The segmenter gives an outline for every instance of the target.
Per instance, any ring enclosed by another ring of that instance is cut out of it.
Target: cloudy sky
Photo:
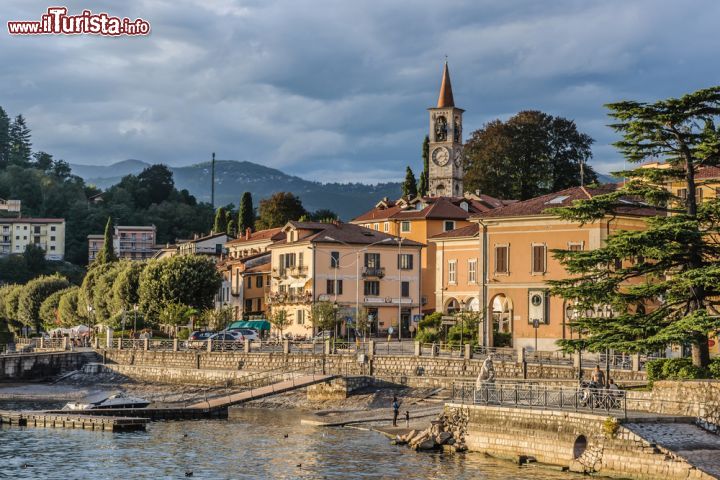
[[[436,102],[443,59],[448,55],[456,104],[465,109],[465,135],[492,119],[506,118],[523,109],[536,109],[570,118],[595,139],[593,166],[604,173],[624,166],[611,145],[616,136],[608,128],[604,103],[624,99],[651,100],[674,96],[719,83],[720,3],[716,0],[467,0],[397,1],[325,0],[149,0],[40,2],[35,0],[2,0],[2,26],[9,20],[37,20],[47,7],[60,3],[76,14],[83,9],[148,20],[153,28],[149,37],[44,36],[11,38],[5,30],[0,36],[0,104],[12,115],[24,113],[33,132],[34,147],[73,163],[108,164],[130,158],[181,166],[206,160],[214,150],[219,158],[253,161],[307,178],[328,181],[384,181],[402,178],[407,163],[419,171],[421,143],[428,125],[426,108]]]

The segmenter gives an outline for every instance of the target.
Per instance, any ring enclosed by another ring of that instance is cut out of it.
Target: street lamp
[[[140,307],[136,304],[133,305],[134,315],[134,324],[133,333],[134,335],[137,331],[137,313],[139,308]]]
[[[463,345],[464,323],[464,313],[466,304],[466,300],[461,300],[460,303],[460,308],[461,330],[461,339],[460,345],[462,350]]]
[[[359,294],[360,268],[360,253],[368,249],[373,246],[381,243],[385,243],[390,241],[394,241],[394,238],[390,237],[375,242],[355,251],[356,255],[356,298],[355,315],[356,323],[359,316]],[[353,245],[326,235],[324,239],[328,241],[340,243],[353,249]],[[352,253],[350,252],[339,257],[337,262],[336,269],[340,268],[340,262],[341,258]],[[337,292],[337,283],[334,286],[334,292]],[[336,270],[335,275],[337,275],[337,270]]]

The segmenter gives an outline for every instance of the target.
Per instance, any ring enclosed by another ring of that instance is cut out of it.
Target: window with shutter
[[[495,272],[504,274],[508,273],[508,246],[495,246]]]
[[[404,297],[408,297],[411,295],[409,294],[410,288],[410,282],[405,281],[401,281],[401,296]]]
[[[546,249],[545,245],[533,245],[532,250],[532,273],[545,273],[546,269],[546,259],[545,255]]]

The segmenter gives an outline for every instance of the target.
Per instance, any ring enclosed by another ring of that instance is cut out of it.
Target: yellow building
[[[574,250],[594,249],[600,247],[614,230],[645,229],[645,219],[655,210],[629,204],[615,215],[593,223],[582,225],[561,219],[546,212],[548,208],[568,206],[575,200],[585,199],[614,190],[614,184],[597,188],[575,187],[489,211],[472,219],[475,225],[437,235],[430,240],[436,247],[436,302],[444,313],[454,313],[462,309],[481,312],[484,319],[482,342],[487,345],[544,350],[557,350],[557,339],[572,338],[574,334],[569,327],[574,311],[571,304],[548,294],[548,280],[567,279],[568,273],[552,254],[553,249]]]
[[[269,308],[285,310],[291,325],[284,332],[299,337],[314,335],[311,315],[312,305],[318,302],[330,302],[343,323],[354,323],[356,308],[367,313],[371,333],[386,335],[390,328],[402,338],[409,338],[412,318],[420,313],[420,259],[421,243],[395,237],[389,234],[351,224],[342,223],[292,222],[282,228],[285,238],[267,247],[271,253],[271,286],[267,301]]]

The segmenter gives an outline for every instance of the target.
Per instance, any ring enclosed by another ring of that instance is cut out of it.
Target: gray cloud
[[[713,60],[719,44],[716,27],[720,6],[716,1],[601,0],[513,1],[388,1],[287,0],[283,1],[183,0],[71,1],[65,2],[72,13],[87,8],[129,18],[143,17],[152,23],[152,33],[148,38],[50,37],[0,37],[0,104],[12,114],[24,112],[33,131],[34,147],[76,163],[107,164],[127,158],[181,165],[208,159],[213,150],[222,158],[254,161],[311,179],[366,181],[396,180],[403,176],[406,163],[420,169],[420,146],[427,127],[426,108],[435,102],[443,57],[449,55],[456,102],[466,110],[466,134],[495,118],[505,118],[523,109],[537,109],[575,119],[580,129],[596,138],[594,166],[604,173],[624,166],[611,144],[616,135],[608,129],[603,103],[631,98],[648,101],[680,94],[717,83],[720,66]],[[49,4],[24,0],[4,0],[2,21],[38,18]]]

